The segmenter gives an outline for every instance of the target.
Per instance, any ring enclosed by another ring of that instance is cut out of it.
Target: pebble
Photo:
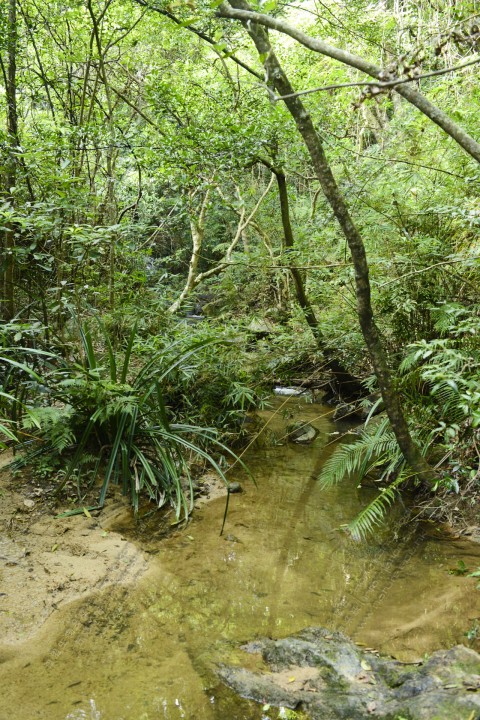
[[[243,492],[242,486],[241,486],[239,482],[230,482],[228,486],[228,492],[231,494],[239,493]]]

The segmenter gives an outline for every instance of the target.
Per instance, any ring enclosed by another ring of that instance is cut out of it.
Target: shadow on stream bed
[[[305,447],[290,443],[253,447],[245,459],[258,484],[237,473],[245,492],[232,496],[224,537],[219,536],[224,510],[223,498],[207,503],[194,516],[189,526],[149,548],[147,572],[129,585],[99,588],[88,597],[58,608],[34,635],[7,644],[0,639],[1,720],[99,720],[255,720],[278,717],[278,709],[262,710],[262,706],[239,697],[219,681],[217,670],[222,665],[258,670],[267,669],[258,658],[246,655],[239,645],[262,637],[284,638],[314,624],[345,633],[355,641],[404,661],[419,661],[428,653],[467,641],[465,634],[480,620],[479,594],[472,579],[449,573],[460,561],[473,570],[480,565],[480,547],[465,540],[442,541],[415,536],[397,543],[376,537],[364,544],[355,543],[338,529],[358,513],[370,491],[358,489],[354,481],[323,491],[315,478],[333,446],[327,445],[336,429],[327,416],[332,409],[294,397],[268,426],[279,442],[288,425],[303,420],[319,431],[313,443]],[[122,534],[131,540],[135,534],[122,524]],[[123,545],[113,526],[110,535]],[[272,411],[264,411],[262,419],[268,419]],[[4,580],[9,568],[2,568]]]

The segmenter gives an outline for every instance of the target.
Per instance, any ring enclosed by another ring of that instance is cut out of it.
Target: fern
[[[43,437],[48,437],[50,451],[61,453],[67,448],[74,444],[75,440],[75,435],[70,424],[74,415],[74,410],[69,404],[62,407],[49,406],[45,407],[38,407],[30,409],[29,414],[24,416],[23,425],[24,429],[30,429],[37,428],[41,433]]]
[[[368,427],[364,428],[359,439],[354,443],[338,447],[325,464],[319,477],[322,487],[328,487],[350,476],[355,476],[359,482],[375,468],[382,467],[380,479],[388,483],[374,500],[367,505],[346,527],[355,541],[363,539],[375,529],[383,520],[386,514],[398,495],[402,485],[408,477],[405,463],[388,420],[384,418],[375,429]],[[394,481],[389,480],[393,475],[397,475]]]
[[[461,327],[457,326],[458,333],[454,333],[451,326],[447,326],[445,316],[449,317],[450,324],[466,311],[455,307],[453,311],[443,316],[439,326],[443,329],[448,327],[454,336],[453,338],[439,338],[429,341],[423,340],[409,346],[409,351],[400,366],[400,371],[404,376],[402,384],[418,402],[418,388],[422,383],[428,391],[430,404],[436,406],[436,416],[441,428],[460,424],[464,421],[469,421],[475,426],[480,411],[479,398],[480,382],[478,349],[470,347],[471,343],[459,342],[458,337],[469,334],[475,336],[478,328],[478,321],[476,317],[462,320]]]
[[[353,539],[358,541],[363,540],[370,534],[381,524],[386,514],[398,496],[402,485],[407,480],[407,474],[403,471],[391,484],[386,487],[382,488],[378,496],[372,501],[346,526]]]
[[[136,325],[131,331],[123,356],[115,352],[104,326],[100,323],[99,350],[94,345],[90,329],[85,324],[81,329],[83,358],[73,362],[58,358],[56,366],[42,378],[48,407],[36,407],[24,421],[24,427],[37,429],[22,446],[24,456],[14,461],[17,468],[38,459],[45,452],[60,462],[66,450],[68,458],[62,480],[56,491],[57,495],[72,477],[80,478],[84,467],[91,464],[91,452],[95,453],[94,479],[102,474],[99,506],[103,506],[111,482],[122,485],[124,493],[129,493],[134,509],[138,510],[139,496],[142,492],[160,506],[168,502],[173,506],[178,520],[182,514],[187,518],[193,506],[193,487],[188,463],[194,456],[210,464],[226,484],[224,473],[214,458],[205,448],[209,446],[243,465],[242,461],[220,441],[215,431],[194,425],[172,424],[165,400],[165,388],[171,372],[177,372],[200,351],[226,341],[213,336],[194,342],[182,350],[174,342],[165,350],[156,351],[140,366],[130,359],[136,336]]]
[[[347,477],[355,475],[360,480],[375,468],[386,464],[388,473],[392,472],[401,461],[401,454],[390,426],[388,419],[383,419],[373,431],[369,428],[363,430],[360,437],[356,442],[338,447],[326,462],[319,477],[322,487],[328,487],[339,482]]]

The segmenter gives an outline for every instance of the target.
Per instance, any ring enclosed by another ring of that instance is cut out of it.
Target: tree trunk
[[[416,475],[425,480],[431,480],[436,474],[424,459],[412,438],[400,404],[392,379],[378,329],[375,323],[372,308],[368,266],[365,249],[362,238],[352,219],[329,165],[321,142],[308,112],[298,97],[292,97],[284,100],[286,105],[294,120],[308,150],[316,173],[325,196],[343,232],[349,247],[355,272],[357,311],[361,328],[371,359],[388,416],[400,448],[406,460]],[[294,91],[271,47],[266,30],[258,24],[247,22],[243,24],[252,39],[263,62],[268,76],[281,96],[292,95]],[[249,6],[242,0],[230,0],[230,4],[235,8],[250,10]]]
[[[189,265],[187,280],[184,288],[175,302],[168,308],[168,312],[175,314],[179,309],[184,301],[197,285],[196,279],[198,274],[198,267],[203,244],[205,230],[204,219],[204,210],[207,204],[209,195],[209,191],[207,191],[202,207],[199,218],[190,218],[190,224],[192,240],[192,253]]]
[[[332,374],[332,388],[331,397],[337,397],[345,401],[357,400],[366,394],[360,381],[352,375],[334,356],[332,350],[328,347],[320,330],[316,315],[306,293],[301,272],[293,265],[287,266],[293,278],[297,301],[303,312],[306,321],[311,330],[317,345],[327,361],[326,367]],[[262,160],[262,161],[276,176],[279,194],[283,230],[286,250],[293,249],[295,245],[293,232],[290,219],[288,192],[285,174],[281,170]]]
[[[276,18],[262,13],[252,12],[251,8],[244,2],[222,2],[216,12],[219,17],[235,19],[241,21],[247,29],[247,24],[254,24],[258,27],[270,28],[288,35],[306,47],[325,56],[357,69],[382,82],[383,78],[382,68],[364,59],[345,50],[331,46],[320,39],[309,36],[280,18]],[[471,157],[480,163],[480,144],[446,114],[421,93],[409,84],[399,84],[393,88],[395,92],[402,96],[412,104],[458,143]],[[280,95],[292,94],[281,92],[274,82]]]
[[[102,44],[101,22],[112,0],[107,1],[99,17],[96,16],[93,9],[92,0],[88,0],[87,6],[92,22],[92,29],[98,54],[99,74],[103,82],[107,104],[107,115],[106,119],[108,143],[106,151],[106,179],[107,185],[105,199],[105,213],[107,224],[111,226],[115,223],[117,214],[115,200],[115,165],[116,153],[114,147],[114,128],[113,107],[110,86],[105,65],[105,59],[108,47],[104,51]],[[117,234],[113,232],[110,239],[109,256],[109,275],[108,279],[109,293],[109,305],[111,310],[115,310],[115,282],[116,248]]]
[[[8,22],[7,29],[7,54],[8,62],[6,76],[7,130],[8,141],[5,180],[5,196],[12,209],[14,205],[14,189],[16,184],[17,166],[16,153],[18,142],[18,118],[17,111],[16,78],[17,28],[16,0],[9,0]],[[4,234],[4,258],[2,298],[3,302],[2,314],[5,321],[11,320],[15,315],[14,294],[14,226],[13,222],[8,222]]]

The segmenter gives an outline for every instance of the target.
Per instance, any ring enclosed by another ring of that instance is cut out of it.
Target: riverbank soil
[[[97,593],[108,587],[133,584],[147,572],[149,553],[158,552],[158,540],[173,531],[167,519],[156,512],[134,525],[128,500],[112,490],[103,511],[85,510],[76,515],[61,517],[62,513],[72,509],[52,499],[52,494],[33,481],[14,477],[5,467],[0,473],[0,635],[3,648],[24,642],[35,634],[52,614],[68,604]],[[225,485],[214,473],[208,473],[201,478],[196,507],[227,495]],[[6,457],[3,464],[11,459]]]
[[[7,470],[0,472],[0,634],[3,648],[23,642],[35,634],[52,614],[69,603],[95,593],[111,585],[126,585],[137,580],[146,572],[148,565],[145,553],[119,533],[109,531],[112,525],[130,511],[121,497],[109,501],[102,513],[95,517],[95,513],[86,511],[80,515],[58,518],[58,514],[69,508],[54,507],[39,487],[32,483],[13,479]]]

